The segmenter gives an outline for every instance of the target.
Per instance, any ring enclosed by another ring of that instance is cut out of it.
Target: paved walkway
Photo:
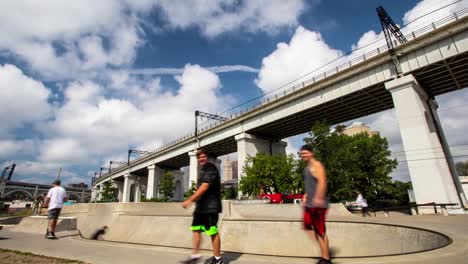
[[[59,240],[53,241],[44,239],[42,235],[35,234],[11,232],[7,228],[0,232],[0,248],[19,250],[50,256],[71,259],[76,259],[95,264],[164,263],[177,263],[190,254],[190,250],[161,247],[85,240],[80,238],[76,233],[70,233],[61,232]],[[374,222],[395,223],[418,227],[423,227],[441,232],[449,236],[454,240],[452,244],[446,247],[428,252],[400,256],[371,258],[335,259],[333,263],[422,263],[426,264],[439,263],[468,263],[468,215],[447,217],[437,216],[399,217],[382,219],[378,218],[370,218],[365,220]],[[282,258],[229,253],[224,255],[228,263],[239,264],[290,263],[294,264],[305,263],[315,263],[315,259],[301,258]],[[209,256],[209,252],[205,252],[205,256]],[[352,243],[352,237],[349,242]]]

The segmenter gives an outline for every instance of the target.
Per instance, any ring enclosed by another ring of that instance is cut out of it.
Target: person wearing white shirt
[[[55,228],[57,224],[58,218],[64,203],[67,201],[67,194],[64,188],[60,186],[61,184],[60,180],[53,181],[53,187],[49,191],[46,197],[45,202],[48,208],[48,218],[49,220],[46,238],[51,239],[56,239],[55,232]]]
[[[355,204],[356,204],[362,208],[362,214],[365,218],[365,216],[370,216],[370,214],[368,210],[368,205],[366,200],[363,196],[361,192],[357,191],[357,198],[355,202]]]

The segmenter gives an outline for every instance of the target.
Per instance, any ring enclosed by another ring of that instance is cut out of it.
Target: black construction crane
[[[396,25],[388,14],[382,6],[381,6],[376,9],[385,37],[388,49],[392,59],[394,66],[395,73],[399,77],[402,73],[400,65],[398,58],[398,54],[396,54],[395,49],[396,44],[393,43],[392,37],[393,35],[400,44],[407,42],[407,40],[400,30],[400,28]]]
[[[5,178],[9,181],[10,181],[14,172],[16,165],[17,164],[12,164],[12,165],[5,167],[2,173],[0,178],[5,179]]]
[[[128,151],[128,155],[127,166],[131,165],[130,164],[130,160],[131,154],[140,154],[138,155],[148,154],[149,152],[150,151],[135,150],[129,149]]]
[[[221,122],[224,121],[228,120],[228,118],[220,116],[221,115],[212,114],[204,112],[199,111],[195,111],[195,137],[198,144],[198,118],[204,118],[221,121]]]
[[[122,161],[110,161],[109,164],[109,170],[108,168],[109,173],[111,173],[112,165],[113,164],[127,164],[128,166],[128,162]]]

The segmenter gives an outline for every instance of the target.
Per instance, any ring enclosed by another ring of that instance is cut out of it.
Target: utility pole
[[[131,154],[135,153],[136,154],[142,155],[144,154],[148,154],[149,152],[150,151],[135,150],[129,149],[128,151],[128,155],[127,166],[131,165],[130,164],[130,160]]]
[[[120,161],[110,161],[109,164],[109,170],[108,168],[109,173],[111,173],[112,165],[113,164],[128,164],[128,162]]]
[[[220,116],[221,115],[212,114],[204,112],[199,111],[195,111],[195,136],[197,145],[197,149],[200,145],[198,135],[198,118],[204,118],[221,121],[221,122],[229,120],[228,119],[228,118]]]
[[[376,9],[385,37],[388,49],[392,59],[394,67],[395,72],[398,78],[402,73],[401,67],[398,59],[398,55],[395,51],[395,47],[391,37],[394,36],[398,40],[400,44],[407,42],[407,40],[401,31],[399,27],[395,24],[391,18],[382,6],[381,6]]]

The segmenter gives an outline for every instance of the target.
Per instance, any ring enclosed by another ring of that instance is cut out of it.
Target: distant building
[[[82,182],[80,183],[72,183],[67,186],[71,188],[84,189],[88,189],[88,185]]]
[[[346,135],[351,136],[362,133],[366,133],[371,136],[379,135],[379,132],[375,131],[371,131],[370,127],[363,124],[364,123],[358,122],[356,122],[349,126],[345,127],[342,133]]]

